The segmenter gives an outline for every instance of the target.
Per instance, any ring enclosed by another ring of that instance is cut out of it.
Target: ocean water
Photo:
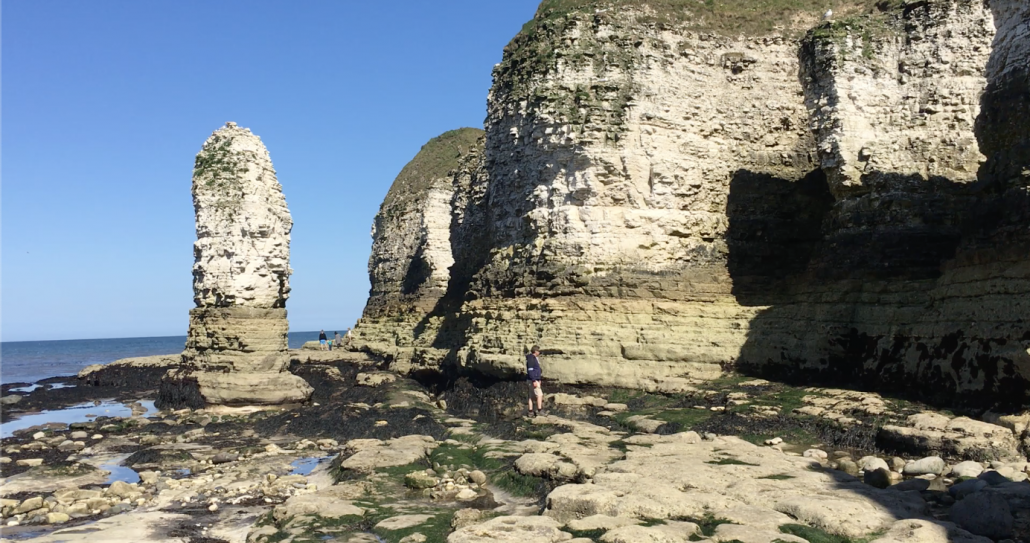
[[[33,382],[52,377],[74,375],[82,368],[91,364],[106,363],[122,358],[181,353],[185,344],[186,336],[168,336],[162,337],[9,342],[0,342],[0,383]],[[317,340],[318,331],[310,332],[290,332],[288,342],[291,349],[298,348],[307,341]]]

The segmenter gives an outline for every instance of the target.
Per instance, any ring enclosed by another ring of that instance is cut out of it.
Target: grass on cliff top
[[[382,204],[381,211],[386,210],[392,206],[423,194],[432,186],[434,181],[446,177],[448,172],[457,168],[461,157],[478,144],[484,133],[481,129],[465,127],[446,132],[432,139],[423,146],[413,159],[405,165],[395,179]]]
[[[641,22],[648,22],[675,25],[686,23],[694,30],[711,32],[735,37],[740,34],[752,36],[769,34],[782,30],[785,34],[799,35],[821,20],[822,14],[831,7],[840,16],[868,13],[884,0],[543,0],[539,7],[533,20],[525,24],[522,32],[530,34],[540,22],[554,19],[575,13],[588,13],[605,10],[633,9],[650,15],[643,15]]]

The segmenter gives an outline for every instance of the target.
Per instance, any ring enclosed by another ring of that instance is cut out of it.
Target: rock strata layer
[[[195,162],[192,189],[196,219],[197,240],[194,246],[194,300],[197,306],[191,312],[182,369],[170,371],[161,388],[161,402],[166,405],[193,405],[235,403],[277,403],[306,400],[312,389],[300,378],[285,371],[289,361],[287,338],[288,326],[285,304],[289,294],[289,236],[293,223],[268,153],[259,137],[231,122],[208,137]]]
[[[935,0],[874,9],[820,24],[799,39],[777,35],[726,37],[638,8],[555,10],[546,1],[534,20],[510,43],[494,72],[482,151],[472,150],[435,189],[418,194],[419,224],[449,225],[449,257],[440,253],[446,245],[404,228],[377,230],[370,265],[372,296],[357,330],[357,345],[394,362],[398,371],[459,369],[506,377],[518,374],[526,347],[543,345],[549,377],[569,382],[657,389],[682,378],[713,378],[728,364],[771,375],[810,375],[867,386],[916,392],[938,402],[1020,403],[1030,389],[1030,286],[1026,66],[1028,8],[1017,1]],[[415,260],[436,254],[427,292],[417,305],[383,295],[400,284],[391,262]],[[405,312],[389,326],[378,316]]]

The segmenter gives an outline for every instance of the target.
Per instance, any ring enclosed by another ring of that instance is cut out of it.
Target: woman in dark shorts
[[[527,378],[530,394],[528,404],[530,414],[537,415],[542,415],[543,392],[541,387],[542,371],[539,358],[540,351],[538,346],[534,345],[526,356]],[[534,414],[534,398],[536,402],[536,409]]]

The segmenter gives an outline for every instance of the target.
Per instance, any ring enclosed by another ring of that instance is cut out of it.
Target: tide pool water
[[[91,364],[106,363],[123,358],[181,353],[185,344],[186,336],[168,336],[160,337],[40,341],[0,342],[0,384],[20,382],[33,383],[42,379],[76,374],[80,369]],[[306,341],[317,340],[318,332],[290,332],[288,342],[291,349],[299,348]]]
[[[34,426],[52,422],[71,424],[77,422],[91,421],[98,416],[119,417],[131,417],[131,407],[115,402],[102,402],[99,406],[89,402],[62,409],[26,414],[4,423],[0,424],[0,438],[7,438],[12,436],[15,431]],[[154,401],[140,401],[147,410],[143,416],[148,416],[156,412]]]

